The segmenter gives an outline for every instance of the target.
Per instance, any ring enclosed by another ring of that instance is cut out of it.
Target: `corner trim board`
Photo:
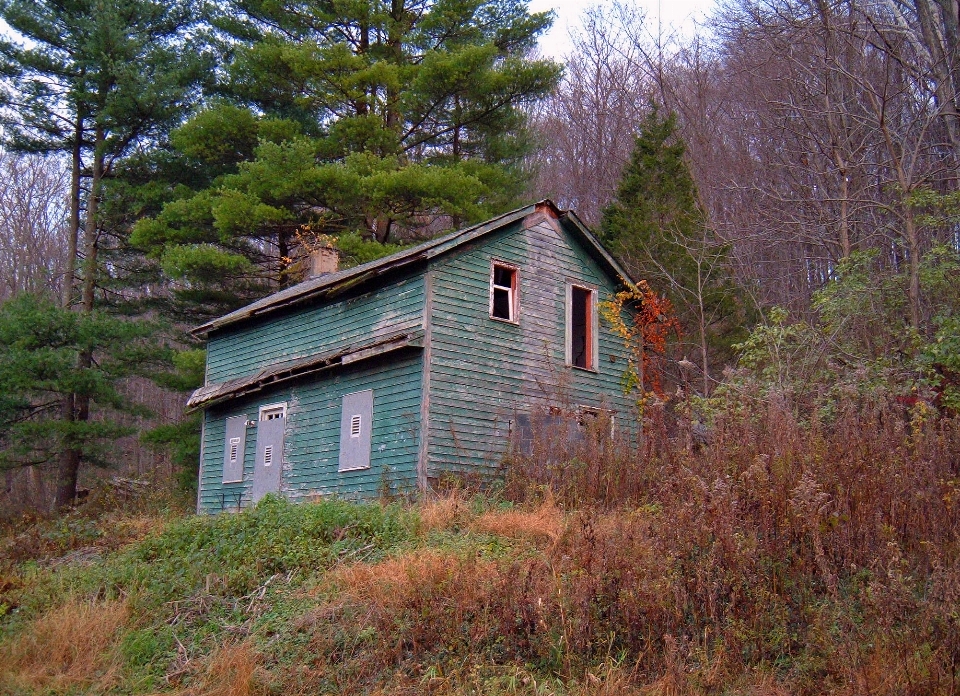
[[[417,488],[422,493],[426,493],[428,485],[429,443],[430,386],[432,350],[431,342],[432,332],[433,288],[433,269],[428,269],[425,274],[424,281],[424,301],[423,326],[424,334],[423,343],[421,389],[420,422],[420,436],[417,467]]]

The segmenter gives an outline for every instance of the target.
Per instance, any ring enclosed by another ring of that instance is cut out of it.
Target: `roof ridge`
[[[194,328],[189,332],[195,336],[323,294],[355,285],[383,272],[432,258],[427,252],[449,245],[447,249],[441,249],[438,254],[446,253],[458,245],[452,243],[463,237],[477,237],[521,219],[545,206],[549,207],[559,220],[569,219],[588,245],[614,273],[629,281],[629,276],[572,211],[563,211],[549,199],[542,200],[504,213],[479,223],[446,233],[390,255],[344,270],[305,280],[293,286],[283,289]]]

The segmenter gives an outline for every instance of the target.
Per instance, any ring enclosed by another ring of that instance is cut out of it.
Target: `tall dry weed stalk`
[[[755,407],[733,406],[716,417],[710,444],[697,446],[689,424],[653,420],[641,449],[601,437],[580,438],[565,452],[552,437],[531,457],[514,460],[505,492],[522,505],[517,509],[458,519],[449,502],[438,517],[481,531],[534,541],[540,552],[488,557],[417,552],[371,568],[345,571],[343,604],[316,625],[317,651],[354,666],[357,680],[393,665],[428,666],[449,681],[449,665],[481,660],[495,664],[522,664],[574,680],[617,657],[617,683],[653,694],[761,693],[960,694],[960,543],[960,421],[909,419],[891,405],[842,404],[832,423],[801,422],[783,405],[770,403]]]

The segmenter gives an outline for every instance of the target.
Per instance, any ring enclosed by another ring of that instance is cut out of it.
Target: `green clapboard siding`
[[[292,309],[285,313],[278,312],[256,323],[249,323],[211,335],[207,350],[207,383],[215,383],[250,374],[265,366],[284,360],[303,357],[347,346],[354,343],[421,326],[424,298],[423,273],[414,275],[359,295],[328,304]]]
[[[627,351],[603,320],[599,322],[598,371],[591,372],[565,366],[565,302],[567,281],[597,286],[601,301],[618,290],[617,281],[600,268],[581,243],[579,233],[540,217],[527,229],[519,219],[429,260],[429,282],[422,269],[368,291],[306,306],[280,309],[261,319],[247,321],[211,334],[208,347],[208,384],[244,376],[281,361],[336,350],[402,331],[424,329],[424,348],[404,350],[296,380],[254,395],[206,409],[198,508],[209,513],[250,505],[257,427],[247,428],[243,482],[222,484],[225,420],[239,414],[256,421],[260,405],[287,402],[287,411],[280,494],[294,500],[320,495],[370,499],[387,489],[393,493],[412,493],[418,484],[418,460],[425,458],[427,476],[435,477],[448,470],[489,474],[497,470],[508,446],[513,422],[519,414],[532,414],[548,406],[573,407],[578,405],[613,408],[621,424],[632,422],[630,406],[620,387]],[[367,389],[374,390],[371,467],[362,471],[338,472],[342,396]],[[489,318],[489,277],[493,258],[519,267],[520,293],[519,323],[514,325]],[[420,399],[426,386],[429,398]]]
[[[567,230],[542,222],[524,231],[520,222],[486,237],[479,243],[434,262],[431,271],[433,292],[430,331],[428,474],[435,477],[443,471],[474,471],[488,474],[498,465],[508,445],[510,422],[517,413],[530,413],[532,408],[553,405],[580,405],[612,408],[618,411],[618,420],[623,424],[630,408],[620,386],[627,350],[601,318],[599,325],[598,371],[594,373],[565,366],[565,293],[567,280],[598,286],[600,301],[620,289]],[[489,318],[489,273],[493,258],[520,267],[520,297],[519,326]]]
[[[334,375],[302,380],[277,390],[219,408],[208,409],[205,415],[199,498],[199,511],[210,513],[249,505],[255,455],[256,427],[247,428],[243,483],[222,484],[225,419],[245,413],[249,420],[257,420],[259,406],[286,401],[287,407],[281,494],[290,499],[302,499],[312,495],[335,495],[348,498],[368,498],[376,496],[387,488],[393,494],[411,493],[415,490],[420,427],[420,401],[422,370],[422,354],[412,351],[401,356],[344,369]],[[341,403],[343,394],[373,389],[374,403],[370,469],[338,473]]]

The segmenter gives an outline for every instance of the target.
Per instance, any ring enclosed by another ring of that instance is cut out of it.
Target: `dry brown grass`
[[[507,494],[522,504],[541,499],[543,489],[551,489],[565,507],[578,510],[548,561],[547,596],[556,598],[541,619],[548,627],[526,642],[534,647],[545,634],[562,635],[567,652],[560,668],[565,671],[601,647],[607,634],[613,648],[637,659],[637,680],[648,693],[693,694],[733,687],[744,693],[847,693],[960,694],[960,632],[956,631],[955,612],[960,593],[960,419],[909,420],[895,405],[851,402],[838,403],[836,416],[829,424],[801,419],[784,404],[770,402],[751,407],[735,404],[717,416],[710,446],[695,447],[683,421],[669,429],[664,421],[649,422],[641,448],[574,447],[565,466],[545,465],[535,457],[513,463]],[[751,684],[744,676],[772,664],[782,665],[776,676]],[[672,654],[665,636],[678,636]]]
[[[4,530],[0,530],[0,563],[16,563],[33,560],[52,565],[73,560],[75,551],[89,556],[119,549],[138,542],[153,534],[159,533],[172,518],[171,514],[133,514],[122,511],[113,511],[98,517],[89,516],[85,510],[83,515],[74,513],[58,519],[47,519],[25,518],[18,524],[11,524]]]
[[[447,529],[457,524],[467,523],[472,516],[469,506],[464,498],[464,494],[458,489],[449,489],[423,503],[418,510],[422,531],[430,531]]]
[[[178,692],[177,696],[255,696],[266,693],[259,667],[260,658],[257,652],[247,643],[222,645],[210,656],[205,669],[199,676],[197,683],[184,690]]]
[[[559,539],[565,528],[563,511],[555,503],[552,496],[548,496],[543,502],[530,510],[514,510],[492,511],[483,514],[474,520],[471,526],[474,530],[510,538],[523,538],[544,539],[555,542]]]
[[[87,602],[72,599],[64,604],[41,615],[24,631],[0,651],[0,661],[3,665],[0,686],[6,681],[9,687],[23,690],[50,691],[64,691],[94,687],[102,691],[114,684],[118,675],[118,665],[115,650],[118,635],[129,614],[127,606],[121,601]]]
[[[426,590],[448,585],[455,576],[469,575],[495,572],[492,564],[459,557],[455,554],[426,549],[409,553],[374,564],[359,563],[341,568],[331,573],[329,580],[339,588],[342,597],[377,612],[395,611],[414,602]]]

